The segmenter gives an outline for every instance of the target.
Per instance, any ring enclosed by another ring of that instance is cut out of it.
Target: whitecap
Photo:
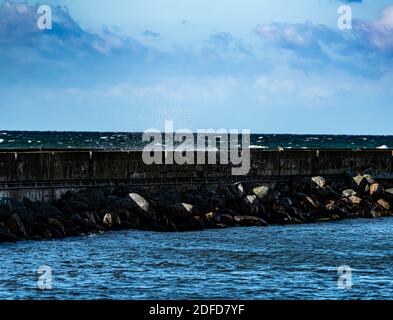
[[[384,145],[377,147],[377,149],[388,149],[388,146],[387,145]]]
[[[0,143],[4,142],[4,139],[0,139]]]
[[[254,145],[250,145],[249,148],[252,149],[267,149],[270,147],[264,146]]]

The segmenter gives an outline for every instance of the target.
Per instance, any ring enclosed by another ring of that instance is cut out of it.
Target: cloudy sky
[[[250,129],[254,132],[271,133],[393,134],[393,0],[355,0],[349,1],[326,0],[215,0],[110,0],[86,0],[0,1],[0,129],[21,130],[134,131],[142,131],[149,128],[163,128],[165,119],[174,121],[175,129],[222,128]],[[50,4],[53,15],[52,30],[39,30],[36,23],[38,18],[37,9],[40,4]],[[352,30],[341,30],[337,27],[338,7],[343,4],[351,5],[353,13]]]

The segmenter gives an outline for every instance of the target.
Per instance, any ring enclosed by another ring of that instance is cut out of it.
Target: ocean
[[[0,254],[2,258],[0,278],[0,299],[393,299],[393,293],[393,231],[393,218],[366,220],[361,219],[327,223],[297,225],[224,229],[181,233],[163,233],[136,231],[132,230],[106,233],[102,235],[68,238],[61,240],[37,242],[29,241],[0,245]],[[51,289],[41,290],[37,288],[37,269],[42,266],[50,267],[52,274]],[[345,289],[338,286],[338,268],[345,265],[351,268],[352,287]]]
[[[142,142],[142,133],[98,132],[45,132],[23,131],[2,131],[0,134],[0,149],[43,149],[47,148],[54,149],[59,148],[95,149],[138,150],[143,148],[147,144]],[[267,150],[282,147],[288,149],[337,149],[345,148],[354,149],[393,149],[393,136],[341,135],[304,135],[282,134],[252,134],[250,138],[250,147]]]

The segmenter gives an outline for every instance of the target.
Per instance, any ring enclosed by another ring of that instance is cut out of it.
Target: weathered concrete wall
[[[160,181],[164,183],[171,181],[187,184],[192,178],[194,182],[202,181],[225,182],[227,178],[235,179],[231,175],[232,165],[219,164],[213,165],[190,164],[186,165],[147,165],[143,163],[141,151],[66,151],[10,151],[0,152],[0,197],[20,198],[25,196],[35,200],[58,198],[65,190],[77,190],[86,186],[103,185],[115,185],[119,183],[147,183]],[[393,178],[393,150],[295,150],[275,151],[251,150],[251,167],[248,177],[261,178],[312,175],[337,175],[354,174],[370,169],[378,176],[389,178]],[[207,163],[209,153],[203,153]],[[194,158],[197,159],[197,151]],[[240,176],[238,180],[244,178]]]

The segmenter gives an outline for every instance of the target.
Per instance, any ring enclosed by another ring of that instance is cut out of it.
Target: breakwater
[[[123,229],[137,229],[167,232],[174,231],[188,231],[239,226],[266,226],[272,224],[291,224],[333,221],[349,218],[373,218],[393,216],[392,151],[304,150],[278,151],[251,151],[251,172],[246,176],[231,176],[229,165],[145,165],[142,160],[141,152],[57,151],[16,151],[0,153],[1,200],[0,205],[0,241],[15,241],[19,239],[41,240]]]
[[[152,165],[143,164],[141,151],[57,150],[9,150],[0,152],[0,197],[20,200],[26,197],[32,200],[51,201],[58,199],[68,190],[76,191],[90,187],[113,187],[124,184],[136,186],[186,188],[194,185],[207,184],[232,183],[236,181],[250,181],[284,179],[296,176],[342,176],[368,172],[379,178],[393,178],[393,152],[389,150],[289,150],[279,151],[251,150],[251,167],[247,176],[231,176],[231,166],[220,164],[219,153],[213,152],[217,159],[216,164]],[[206,164],[211,152],[203,152]]]

